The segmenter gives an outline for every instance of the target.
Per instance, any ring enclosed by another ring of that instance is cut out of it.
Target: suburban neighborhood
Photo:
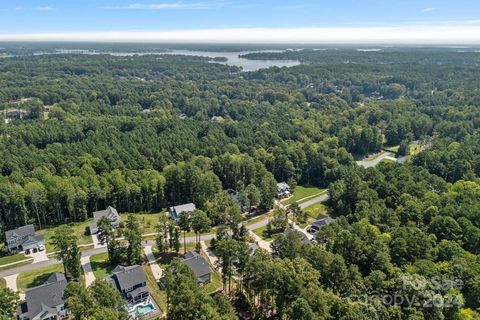
[[[132,318],[148,319],[158,317],[165,313],[150,293],[147,284],[147,279],[143,268],[138,265],[124,266],[118,265],[103,279],[112,285],[121,295],[125,301],[126,310]],[[20,320],[47,319],[63,319],[68,317],[68,309],[64,307],[65,303],[63,297],[67,282],[65,275],[60,272],[53,272],[44,283],[20,293],[23,300],[18,309],[18,315]],[[113,229],[120,228],[122,218],[115,208],[110,206],[103,210],[92,212],[93,221],[88,224],[88,230],[92,238],[91,242],[95,246],[84,245],[81,258],[85,282],[90,286],[96,279],[89,257],[101,254],[107,251],[106,244],[100,243],[99,221],[103,218],[108,219]],[[191,250],[185,253],[180,261],[192,271],[197,281],[198,285],[203,287],[212,284],[213,274],[218,272],[218,259],[205,244],[215,238],[213,234],[200,235],[201,245],[201,250]],[[28,256],[29,252],[45,250],[45,238],[43,234],[35,234],[35,229],[32,224],[5,232],[9,250],[13,253]],[[53,252],[46,252],[48,258],[37,263],[24,264],[24,260],[14,263],[1,265],[0,277],[7,279],[7,285],[13,290],[18,291],[16,279],[20,274],[37,269],[47,269],[58,264]],[[249,250],[253,253],[259,247],[270,252],[270,243],[253,232],[256,229],[264,228],[271,218],[270,214],[266,214],[247,219],[244,223],[249,232],[253,242],[249,244]],[[154,235],[150,233],[143,236],[147,238],[143,241],[148,264],[152,271],[157,270],[155,278],[159,290],[162,286],[163,272],[150,250],[155,246],[155,241],[147,239]],[[193,203],[169,207],[164,215],[178,224],[181,213],[191,214],[197,209]],[[287,200],[291,195],[291,189],[286,183],[282,183],[277,185],[279,193],[277,199]],[[313,199],[312,205],[327,199],[319,196],[310,190],[300,202]],[[301,228],[295,225],[307,242],[311,237],[306,228]],[[192,244],[197,240],[190,236],[184,239],[188,244]],[[316,219],[310,228],[314,228],[318,224]],[[278,206],[284,207],[279,200],[275,200]],[[295,229],[285,229],[286,235]],[[222,289],[215,286],[214,290]]]

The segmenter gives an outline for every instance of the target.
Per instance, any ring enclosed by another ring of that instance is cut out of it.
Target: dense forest
[[[264,212],[272,207],[278,181],[329,188],[329,213],[337,219],[316,236],[320,245],[305,245],[293,234],[275,239],[274,258],[260,253],[235,270],[243,281],[242,301],[259,309],[258,318],[318,319],[477,319],[480,306],[480,85],[479,74],[480,53],[435,49],[401,49],[387,53],[341,49],[333,50],[309,50],[248,54],[248,59],[296,59],[307,63],[291,68],[272,68],[243,73],[240,68],[212,63],[207,58],[154,55],[119,57],[108,55],[39,55],[0,59],[0,106],[2,119],[13,109],[27,110],[28,116],[0,121],[0,226],[6,230],[32,222],[39,228],[88,219],[92,211],[111,205],[123,212],[158,211],[170,205],[192,202],[206,211],[221,191],[232,188],[244,194]],[[405,145],[414,140],[430,141],[431,146],[404,164],[384,163],[368,170],[357,166],[355,160],[389,146]],[[387,296],[408,296],[415,293],[415,305],[382,299]],[[213,223],[222,224],[210,215]]]

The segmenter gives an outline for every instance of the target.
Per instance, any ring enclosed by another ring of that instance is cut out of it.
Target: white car
[[[45,249],[44,245],[41,245],[38,247],[38,251],[44,251]]]

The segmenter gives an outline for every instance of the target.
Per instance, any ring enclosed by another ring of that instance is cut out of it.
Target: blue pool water
[[[147,305],[143,307],[140,307],[134,310],[129,312],[129,316],[133,318],[137,315],[141,315],[146,314],[154,310],[155,310],[155,308],[152,303]]]

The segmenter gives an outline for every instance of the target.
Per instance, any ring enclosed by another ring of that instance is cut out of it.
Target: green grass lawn
[[[411,147],[410,145],[409,154],[412,155],[416,155],[422,151],[423,147],[420,145],[412,145]]]
[[[316,219],[319,214],[323,214],[328,215],[327,208],[323,203],[317,203],[304,209],[303,210],[307,213],[308,217],[313,218],[311,219]]]
[[[274,236],[275,235],[267,235],[264,231],[266,230],[266,226],[259,228],[251,231],[253,231],[253,232],[264,240],[267,241],[272,241]]]
[[[327,190],[316,187],[306,186],[296,186],[293,191],[293,196],[288,199],[286,199],[281,203],[285,205],[291,204],[295,202],[301,203],[308,200],[313,197],[323,193]]]
[[[18,262],[20,261],[30,259],[23,254],[24,253],[18,253],[20,254],[16,254],[3,257],[0,257],[0,266],[7,264]]]
[[[395,145],[397,146],[391,146],[383,148],[388,151],[390,151],[396,153],[398,151],[399,147],[399,145]]]
[[[17,279],[17,286],[19,291],[23,292],[27,289],[41,285],[45,283],[50,275],[55,272],[63,272],[63,265],[60,263],[54,265],[36,269],[35,270],[27,271],[20,273]]]
[[[6,280],[4,278],[0,278],[0,288],[6,288]]]
[[[259,216],[251,219],[252,220],[245,221],[243,224],[246,226],[248,226],[257,222],[273,217],[274,212],[269,212],[269,213],[262,215]]]
[[[156,232],[155,228],[158,224],[159,218],[160,216],[165,214],[165,212],[161,212],[159,213],[135,213],[133,214],[138,220],[140,224],[140,229],[142,234],[147,234]],[[121,221],[126,222],[128,215],[128,213],[125,213],[121,214]]]
[[[150,295],[163,312],[166,312],[167,308],[167,296],[165,291],[161,289],[156,281],[154,276],[149,265],[146,264],[142,266],[146,276],[147,280],[147,286],[149,290],[150,294]]]
[[[111,266],[108,260],[108,254],[106,253],[102,253],[100,254],[94,255],[90,257],[90,263],[94,274],[96,279],[99,279],[97,280],[103,279],[109,275],[114,268],[115,267]]]
[[[84,222],[73,223],[69,224],[73,229],[78,238],[78,244],[89,244],[93,242],[92,237],[87,233],[88,225],[94,220],[90,219]],[[36,231],[37,233],[45,235],[45,240],[47,252],[49,253],[54,251],[54,247],[52,243],[53,237],[56,233],[57,227],[53,227],[55,228],[50,228]]]

